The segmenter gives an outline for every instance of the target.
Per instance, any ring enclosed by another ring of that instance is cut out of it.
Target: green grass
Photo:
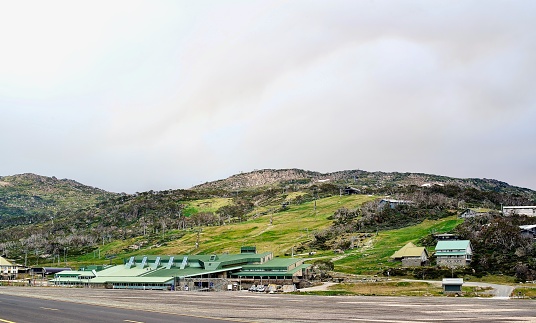
[[[183,211],[183,214],[188,217],[189,216],[196,213],[214,213],[220,208],[224,206],[232,204],[232,198],[214,198],[212,199],[205,199],[192,201],[188,202],[186,207]]]
[[[74,258],[68,258],[70,265],[107,264],[110,260],[104,259],[105,255],[116,254],[118,258],[112,263],[119,263],[125,258],[135,255],[179,254],[237,253],[242,245],[256,246],[258,252],[273,251],[275,256],[289,255],[293,250],[296,255],[296,247],[312,240],[314,231],[328,228],[333,222],[327,219],[339,208],[355,209],[358,205],[376,198],[364,195],[336,196],[317,200],[316,211],[314,207],[314,201],[296,205],[292,203],[287,210],[258,216],[241,223],[233,223],[229,225],[195,228],[184,231],[168,230],[165,235],[184,234],[181,238],[158,244],[150,243],[139,250],[129,250],[128,246],[150,239],[143,236],[125,240],[117,240],[99,247],[101,251],[101,259],[96,259],[93,252]],[[409,241],[415,242],[431,232],[448,232],[462,221],[453,217],[433,221],[427,220],[417,225],[401,229],[385,231],[371,237],[371,248],[360,248],[347,251],[344,258],[335,261],[335,271],[357,274],[367,274],[374,273],[394,264],[388,262],[390,256],[397,250]],[[211,199],[190,202],[189,206],[201,212],[210,212],[232,201],[229,199]],[[332,258],[338,256],[331,251],[317,251],[315,258]],[[195,247],[199,234],[199,249]],[[158,237],[151,237],[154,241]]]
[[[101,259],[94,259],[93,252],[76,258],[78,262],[85,264],[102,263],[108,263],[107,259],[102,259],[105,254],[117,254],[120,259],[134,255],[179,254],[238,253],[241,246],[246,245],[256,246],[258,252],[272,251],[276,257],[291,253],[293,247],[312,240],[314,231],[324,229],[330,226],[333,221],[327,219],[338,209],[344,207],[352,209],[367,201],[371,201],[377,197],[362,195],[352,195],[350,196],[335,196],[317,200],[317,206],[314,210],[314,201],[296,205],[291,203],[287,210],[254,217],[255,211],[249,214],[250,219],[244,222],[225,225],[190,229],[179,239],[167,242],[159,247],[154,246],[150,249],[146,246],[139,250],[127,251],[128,246],[147,239],[142,236],[122,241],[118,240],[100,247],[101,251]],[[189,202],[189,207],[199,212],[209,212],[222,206],[226,203],[230,203],[230,199],[212,199]],[[332,252],[321,252],[315,256],[333,255]],[[178,230],[167,230],[166,235],[178,233]],[[199,248],[194,248],[199,230]],[[280,205],[266,206],[266,209],[277,209]]]
[[[492,296],[491,291],[492,293],[493,288],[489,287],[469,286],[463,286],[462,289],[462,295],[465,297],[490,297]]]
[[[397,250],[409,242],[416,242],[421,238],[433,232],[448,232],[464,221],[456,218],[456,216],[435,220],[426,220],[417,225],[395,230],[381,231],[377,234],[373,234],[370,248],[362,248],[347,252],[347,256],[339,260],[335,261],[335,270],[342,272],[356,274],[370,274],[375,273],[384,268],[393,266],[395,264],[388,261],[390,256]]]
[[[503,275],[485,275],[487,276],[480,277],[472,276],[468,276],[464,277],[464,280],[468,281],[477,282],[483,282],[500,284],[505,285],[514,285],[516,282],[515,277]]]
[[[512,293],[512,297],[523,298],[536,299],[536,285],[534,284],[530,284],[530,285],[522,287],[516,287]]]
[[[342,291],[356,295],[374,296],[372,295],[381,296],[438,296],[442,295],[442,288],[425,282],[387,282],[382,282],[351,283],[337,284],[329,287],[330,291]]]

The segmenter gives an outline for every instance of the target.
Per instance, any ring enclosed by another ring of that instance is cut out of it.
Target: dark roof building
[[[445,294],[458,294],[460,295],[462,293],[463,279],[461,278],[444,278],[442,281],[443,290]]]

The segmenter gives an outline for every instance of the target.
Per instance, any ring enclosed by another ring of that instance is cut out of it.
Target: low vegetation
[[[516,287],[513,292],[511,296],[517,298],[521,298],[536,299],[536,286],[535,284],[531,284],[524,287]]]
[[[515,276],[518,281],[534,278],[536,269],[534,244],[520,238],[516,226],[530,221],[516,217],[502,219],[494,213],[503,204],[515,205],[536,203],[536,193],[530,190],[513,187],[495,180],[458,179],[422,174],[346,171],[327,174],[297,170],[263,170],[233,176],[224,180],[208,183],[186,190],[151,191],[132,194],[112,194],[71,181],[26,174],[0,178],[0,253],[23,264],[32,265],[47,263],[73,265],[114,262],[130,255],[238,252],[240,245],[256,245],[258,251],[273,251],[277,257],[297,255],[325,264],[333,264],[336,272],[352,274],[396,274],[399,264],[388,261],[389,257],[398,249],[410,241],[433,249],[432,233],[454,232],[472,241],[477,254],[469,273],[459,273],[476,277],[488,274]],[[464,221],[457,218],[457,214],[469,207],[489,211],[487,217]],[[410,276],[432,277],[441,270],[431,267],[400,274]],[[381,197],[409,201],[394,208],[379,206]],[[344,194],[346,188],[351,188],[348,195]],[[325,267],[324,274],[332,269]]]
[[[409,242],[417,242],[419,238],[427,235],[433,232],[440,233],[449,232],[454,229],[457,225],[464,222],[453,216],[437,220],[426,220],[419,224],[399,229],[383,231],[371,234],[362,242],[361,247],[355,250],[347,252],[344,257],[335,261],[335,270],[337,271],[355,274],[375,274],[388,268],[397,266],[397,264],[390,262],[390,256],[397,250]]]
[[[372,296],[437,296],[442,295],[442,288],[426,282],[388,282],[385,281],[381,282],[369,282],[345,284],[337,284],[330,287],[330,291],[344,291],[355,295]]]

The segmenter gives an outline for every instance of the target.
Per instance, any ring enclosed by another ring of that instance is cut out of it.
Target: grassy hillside
[[[200,254],[229,252],[234,253],[239,252],[240,246],[247,245],[255,245],[258,251],[273,251],[275,256],[283,256],[292,252],[292,248],[311,240],[314,231],[329,227],[333,221],[327,219],[338,209],[344,207],[353,209],[365,202],[378,198],[373,196],[359,195],[337,196],[320,199],[316,201],[316,211],[314,205],[314,201],[296,205],[289,205],[287,210],[276,212],[278,205],[265,206],[257,210],[253,210],[248,216],[250,220],[240,223],[235,223],[218,226],[201,227],[184,230],[169,230],[160,236],[166,237],[179,235],[182,237],[159,244],[145,245],[139,250],[128,250],[129,246],[149,239],[149,236],[139,236],[135,238],[123,240],[117,240],[100,247],[102,259],[107,254],[115,254],[119,258],[127,257],[132,255],[153,254]],[[201,205],[208,206],[226,202],[222,199],[207,199],[200,201],[189,202],[189,208],[196,208],[202,212]],[[90,263],[95,261],[93,252],[77,258],[76,261]],[[267,209],[273,211],[263,215],[256,215],[264,213]],[[195,247],[199,234],[199,248]]]
[[[160,244],[143,246],[140,250],[128,250],[129,246],[149,238],[142,236],[125,240],[117,240],[100,247],[101,259],[96,258],[97,252],[69,259],[69,263],[90,264],[108,263],[104,255],[114,254],[118,257],[113,263],[120,263],[122,259],[134,255],[183,254],[236,253],[242,245],[255,245],[259,252],[273,251],[275,256],[290,256],[293,247],[297,256],[296,247],[312,240],[314,231],[329,228],[333,221],[328,219],[336,210],[343,207],[351,209],[378,197],[362,195],[323,198],[316,201],[316,212],[312,201],[298,205],[291,205],[288,210],[255,216],[258,211],[250,213],[251,219],[242,223],[234,223],[229,225],[195,228],[187,230],[168,230],[164,236],[182,236],[177,239]],[[448,232],[463,221],[453,217],[436,220],[426,220],[417,225],[395,230],[383,231],[372,233],[358,246],[342,254],[336,254],[331,251],[318,251],[313,257],[305,253],[299,256],[334,260],[336,271],[354,274],[374,274],[387,267],[397,265],[389,262],[389,257],[397,250],[408,242],[415,242],[432,232]],[[226,202],[221,199],[207,199],[200,201],[193,201],[190,205],[203,212],[202,204],[206,207]],[[195,248],[198,240],[200,245]]]
[[[415,242],[431,232],[448,232],[461,222],[453,216],[469,207],[489,210],[484,221],[491,223],[499,214],[500,205],[524,205],[533,203],[535,192],[510,186],[495,180],[457,179],[423,174],[346,171],[324,174],[300,170],[263,170],[237,175],[188,190],[151,191],[132,194],[112,194],[71,181],[26,174],[0,178],[0,253],[20,263],[27,261],[29,265],[64,262],[91,264],[105,263],[109,257],[124,258],[132,255],[155,254],[237,253],[242,245],[255,245],[258,251],[273,251],[277,257],[295,255],[333,260],[337,271],[356,274],[369,274],[397,264],[388,262],[390,255],[409,241]],[[495,274],[521,272],[526,277],[536,276],[532,250],[518,238],[507,255],[501,255],[502,245],[484,253],[492,259],[510,258],[509,263],[522,265],[494,267]],[[485,223],[477,222],[476,227],[465,230],[463,236],[477,245],[489,245]],[[387,195],[395,199],[413,201],[407,205],[383,209],[375,199]],[[519,235],[517,225],[529,223],[508,223],[513,236]],[[348,186],[363,195],[342,195]],[[475,261],[475,268],[482,272],[491,271]]]
[[[437,220],[425,220],[420,224],[395,230],[381,231],[371,237],[365,243],[363,247],[349,252],[339,260],[335,261],[335,270],[337,271],[355,274],[372,274],[383,268],[395,266],[395,264],[389,262],[390,256],[397,250],[409,242],[416,242],[421,238],[433,232],[438,233],[448,232],[464,221],[459,219],[454,216]]]

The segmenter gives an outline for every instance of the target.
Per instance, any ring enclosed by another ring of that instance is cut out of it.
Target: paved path
[[[336,285],[338,283],[332,282],[325,282],[320,285],[311,287],[303,288],[299,290],[302,291],[323,291],[328,290],[330,286]]]
[[[494,284],[478,282],[464,282],[464,285],[467,286],[489,287],[493,288],[493,298],[498,298],[509,299],[514,289],[514,287],[513,286]]]

